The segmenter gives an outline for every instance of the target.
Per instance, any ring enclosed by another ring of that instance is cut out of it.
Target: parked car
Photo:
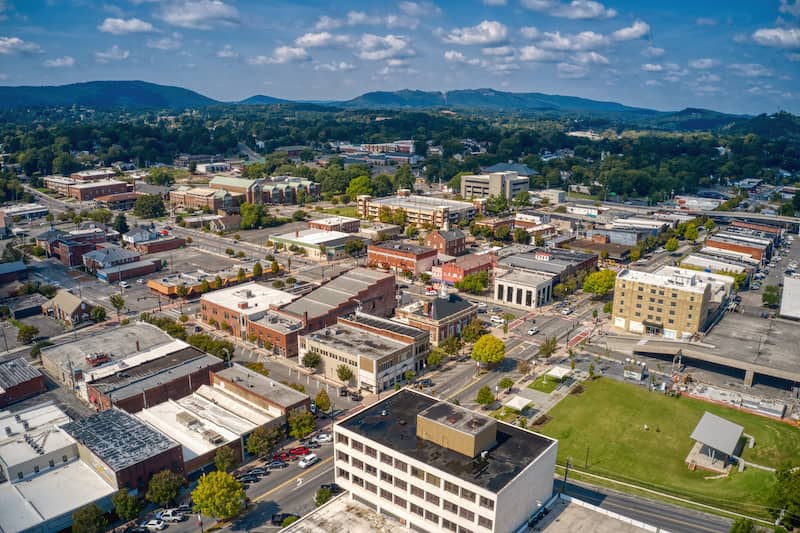
[[[165,522],[182,522],[186,517],[175,509],[168,509],[157,514],[156,517],[161,520]]]
[[[264,465],[268,470],[275,470],[282,469],[288,467],[288,463],[284,461],[280,460],[274,460],[269,462]]]
[[[246,484],[255,483],[259,481],[260,481],[260,477],[256,475],[244,474],[243,475],[237,476],[236,479],[241,483]]]
[[[246,474],[251,475],[262,476],[267,474],[267,471],[262,467],[257,467],[247,470]]]
[[[290,454],[290,453],[286,452],[282,452],[278,454],[277,454],[272,457],[272,461],[277,461],[288,462],[292,461],[296,459],[296,456]]]
[[[312,439],[305,443],[304,442],[304,446],[310,449],[317,449],[321,447],[321,444],[317,441],[313,439]]]
[[[342,489],[338,484],[334,483],[326,483],[320,485],[320,489],[329,489],[332,494],[336,494],[342,491]]]
[[[137,284],[144,284],[145,282],[145,280],[140,278],[141,279],[137,279]]]
[[[299,446],[289,450],[289,454],[296,456],[303,456],[308,455],[311,453],[309,449],[305,446]]]
[[[298,515],[290,513],[279,513],[277,514],[273,514],[271,518],[271,525],[278,527],[281,526],[286,519],[292,517],[299,519]]]
[[[433,383],[431,379],[427,378],[418,381],[417,384],[421,387],[432,387]]]
[[[505,323],[505,321],[501,316],[497,315],[493,315],[490,317],[490,321],[492,324],[501,325]]]
[[[486,310],[488,306],[487,305],[485,302],[478,302],[477,307],[478,305],[478,310],[482,310],[480,309]]]
[[[120,287],[124,289],[126,289],[130,287],[130,284],[126,281],[121,281],[119,284]]]
[[[309,453],[302,458],[298,463],[299,468],[306,468],[314,464],[319,461],[319,457],[313,453]]]
[[[182,504],[177,507],[174,509],[181,513],[187,514],[192,512],[192,506],[189,504]]]
[[[363,398],[361,394],[357,392],[354,392],[350,393],[350,399],[355,402],[360,402],[364,399]]]
[[[164,530],[168,525],[162,520],[156,519],[152,519],[141,524],[141,526],[149,531],[157,531]]]
[[[329,433],[321,433],[316,436],[312,440],[319,443],[327,443],[332,442],[332,435]]]
[[[569,315],[573,313],[573,310],[570,308],[566,308],[561,311],[562,316],[563,315]]]
[[[342,397],[347,397],[349,394],[349,392],[347,388],[345,387],[343,387],[339,389],[339,396]]]
[[[531,336],[535,335],[539,333],[539,331],[538,327],[535,327],[535,326],[528,329],[527,334]]]

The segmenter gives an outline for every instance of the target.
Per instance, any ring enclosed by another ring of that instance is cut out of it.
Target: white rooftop
[[[8,532],[20,531],[37,526],[43,522],[72,512],[78,508],[114,493],[117,490],[105,482],[98,474],[82,461],[78,460],[22,481],[14,483],[0,483],[0,530]]]
[[[44,453],[48,453],[74,445],[75,441],[56,426],[69,422],[70,418],[58,407],[52,402],[42,404],[36,405],[28,409],[0,412],[0,461],[9,466],[23,463],[40,456],[34,448],[25,439],[26,434],[35,443],[43,448]]]
[[[136,367],[148,362],[161,358],[190,346],[190,345],[178,339],[173,339],[172,341],[135,354],[122,360],[113,361],[112,363],[100,366],[94,369],[88,370],[84,373],[84,378],[86,382],[92,382],[117,373],[124,370]]]
[[[706,282],[699,278],[696,271],[685,269],[675,269],[680,272],[676,275],[664,275],[637,270],[627,269],[620,271],[616,280],[637,282],[660,287],[670,288],[702,294],[706,288]]]
[[[76,183],[71,185],[71,188],[78,189],[85,189],[103,186],[107,186],[120,184],[124,184],[126,183],[118,180],[108,179],[106,180],[101,180],[85,183]]]
[[[566,367],[560,366],[555,366],[547,372],[547,375],[555,378],[559,380],[562,380],[571,373],[571,369]]]
[[[350,238],[350,234],[337,231],[329,231],[312,229],[308,229],[297,232],[292,232],[274,236],[278,238],[306,244],[315,245],[324,244],[331,241]]]
[[[230,309],[237,310],[243,314],[250,315],[268,310],[272,306],[280,306],[294,300],[298,296],[253,282],[223,289],[217,290],[204,294],[201,300],[206,301]]]
[[[310,220],[312,222],[322,224],[331,225],[340,224],[348,222],[358,221],[360,219],[350,217],[340,216],[334,216],[330,217]]]

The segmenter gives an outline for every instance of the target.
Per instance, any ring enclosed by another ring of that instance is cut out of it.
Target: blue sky
[[[0,0],[0,85],[49,85],[101,79],[137,79],[186,87],[221,100],[236,100],[258,93],[293,99],[347,99],[368,91],[403,89],[443,90],[486,87],[519,92],[533,91],[586,97],[673,111],[689,106],[748,113],[788,110],[800,114],[800,0],[521,0],[401,1],[397,2],[341,1],[278,2],[270,0]]]

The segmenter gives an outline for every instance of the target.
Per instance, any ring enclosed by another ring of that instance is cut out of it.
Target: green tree
[[[716,224],[713,219],[709,218],[710,219],[707,219],[704,225],[704,227],[708,232],[712,231],[716,228]]]
[[[603,306],[603,312],[609,314],[611,314],[613,310],[613,302],[609,301],[610,302],[606,302]]]
[[[94,322],[102,322],[106,320],[107,316],[105,308],[101,306],[93,307],[90,313],[91,320]]]
[[[729,530],[730,533],[755,533],[756,530],[754,522],[751,520],[746,518],[740,517],[735,520],[731,526]]]
[[[288,516],[282,521],[281,526],[281,528],[285,528],[292,524],[298,520],[299,520],[299,517],[294,515],[290,515],[292,516]]]
[[[129,229],[128,223],[126,218],[124,214],[120,213],[115,216],[112,226],[114,230],[122,234],[128,233]]]
[[[631,249],[630,254],[630,261],[634,262],[637,261],[641,258],[641,250],[639,247],[635,247]]]
[[[539,347],[537,352],[539,356],[545,358],[549,358],[558,348],[557,337],[551,337],[544,340],[544,341]]]
[[[320,354],[316,352],[312,351],[308,351],[302,358],[302,363],[304,367],[308,368],[312,368],[316,369],[322,362],[322,358]]]
[[[678,248],[679,246],[679,242],[677,238],[673,237],[668,240],[667,241],[664,246],[665,250],[670,253],[674,253]]]
[[[223,446],[218,448],[214,457],[214,463],[218,471],[226,472],[230,472],[234,467],[238,461],[236,454],[229,446]]]
[[[331,401],[329,396],[325,390],[321,390],[315,397],[315,403],[318,409],[324,412],[329,412],[332,406]]]
[[[762,304],[766,306],[773,307],[777,306],[780,302],[780,296],[778,287],[774,285],[768,285],[764,287],[762,295]]]
[[[127,488],[122,488],[112,496],[112,505],[113,503],[117,515],[124,520],[131,520],[137,517],[141,510],[141,503],[138,498],[128,493]]]
[[[616,277],[616,272],[608,269],[594,272],[586,277],[583,284],[584,291],[592,294],[597,298],[603,298],[612,292],[614,288]]]
[[[495,402],[495,397],[490,388],[490,387],[485,385],[479,389],[476,398],[476,402],[481,405],[485,407],[490,405]]]
[[[521,191],[514,196],[512,202],[514,206],[520,208],[530,206],[530,195],[528,191]]]
[[[157,195],[141,195],[134,201],[134,213],[137,217],[146,218],[155,218],[164,216],[165,212],[165,208],[162,197]]]
[[[318,507],[323,505],[331,499],[333,495],[331,491],[328,487],[320,487],[315,494],[315,505]]]
[[[508,210],[508,200],[504,196],[500,195],[501,196],[490,195],[486,201],[486,211],[489,213],[494,215],[499,214]]]
[[[117,314],[119,320],[121,312],[125,305],[125,301],[122,295],[115,293],[110,296],[109,301],[115,310]]]
[[[361,176],[352,180],[347,187],[346,192],[349,196],[354,197],[361,195],[371,195],[373,192],[372,184],[368,176]]]
[[[347,383],[352,379],[353,373],[351,369],[347,364],[341,364],[337,366],[336,372],[337,376],[342,382]]]
[[[472,351],[472,359],[481,363],[493,365],[498,364],[505,358],[505,345],[502,340],[490,334],[487,334],[480,337],[474,345]]]
[[[262,426],[255,429],[248,438],[246,446],[248,453],[258,457],[265,457],[272,453],[284,436],[282,431],[276,427],[269,428]]]
[[[528,244],[531,239],[531,235],[526,230],[521,228],[514,229],[513,238],[514,242],[522,244]]]
[[[190,290],[189,289],[186,285],[179,285],[176,289],[175,295],[179,298],[186,298],[189,294]]]
[[[72,533],[103,533],[108,526],[108,522],[103,511],[93,503],[80,508],[72,514],[73,521],[72,528]]]
[[[162,470],[151,477],[146,494],[146,499],[151,502],[161,506],[166,506],[176,498],[180,489],[185,484],[185,479],[181,476],[169,470]]]
[[[485,271],[481,271],[476,273],[466,275],[459,281],[455,283],[456,288],[465,292],[472,294],[480,294],[486,291],[489,283],[488,273]]]
[[[513,379],[509,377],[504,377],[499,381],[498,386],[503,389],[509,390],[513,387],[514,383]]]
[[[795,212],[795,208],[794,208],[792,203],[782,203],[778,211],[779,216],[785,216],[790,217],[794,216]]]
[[[172,185],[175,181],[175,176],[174,171],[166,167],[157,167],[149,170],[148,174],[144,178],[147,183],[164,186]]]
[[[494,234],[494,238],[501,241],[508,239],[510,234],[510,230],[509,226],[505,225],[501,225],[495,229]]]
[[[685,229],[683,234],[684,238],[692,242],[696,241],[699,235],[698,227],[694,224],[688,224]]]
[[[239,268],[238,272],[237,273],[237,282],[241,282],[245,281],[246,277],[246,273],[244,269],[245,268]]]
[[[255,279],[259,279],[263,274],[263,268],[260,262],[256,262],[253,267],[253,278]]]
[[[782,525],[789,529],[800,527],[800,469],[795,468],[790,464],[778,469],[775,473],[776,481],[773,486],[769,499],[770,504],[769,506],[774,516],[780,516],[780,511],[784,510]]]
[[[434,349],[430,351],[426,359],[426,363],[428,367],[433,368],[437,367],[443,362],[444,356],[443,351]]]
[[[402,189],[414,189],[415,179],[410,167],[408,164],[403,164],[398,168],[393,177],[393,183],[395,190]]]
[[[197,510],[206,515],[211,516],[219,520],[229,520],[241,512],[244,506],[246,496],[242,484],[229,473],[222,471],[215,471],[204,475],[198,481],[197,487],[192,492],[192,499]]]
[[[443,351],[450,356],[456,356],[462,347],[462,343],[459,337],[454,335],[454,336],[449,337],[439,344],[439,348]]]
[[[364,242],[359,239],[351,239],[345,242],[344,249],[347,254],[353,257],[357,256],[364,250],[365,246]]]
[[[17,341],[23,344],[28,344],[32,342],[39,334],[39,330],[37,327],[25,324],[21,324],[18,328]]]
[[[280,272],[280,266],[278,262],[274,260],[273,260],[270,266],[270,271],[272,274],[276,274]]]
[[[567,293],[567,289],[565,284],[563,283],[557,283],[553,288],[553,296],[556,298],[561,298]]]
[[[211,289],[210,284],[207,279],[203,279],[201,282],[200,287],[200,293],[204,294],[205,293],[209,292]]]
[[[307,213],[303,210],[297,210],[293,212],[292,216],[292,220],[296,222],[299,222],[305,220],[306,214]]]
[[[476,318],[471,321],[462,331],[462,338],[464,342],[471,343],[475,343],[485,332],[482,321]]]
[[[304,438],[314,430],[316,426],[316,420],[314,416],[311,412],[306,411],[301,413],[295,413],[289,416],[288,422],[289,428],[289,433],[293,438],[298,439]]]

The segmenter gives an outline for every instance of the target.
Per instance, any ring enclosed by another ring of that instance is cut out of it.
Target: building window
[[[425,478],[424,472],[420,469],[416,467],[412,466],[411,469],[411,475],[421,480],[424,480]]]
[[[354,467],[360,470],[364,470],[364,464],[361,460],[354,458],[353,457],[351,462]]]
[[[425,513],[425,519],[434,522],[438,524],[439,518],[436,514],[430,511],[426,510]]]
[[[365,481],[364,485],[367,490],[374,493],[377,493],[377,486],[371,482]]]
[[[390,484],[393,482],[393,476],[386,472],[385,471],[381,471],[380,475],[380,479]]]
[[[375,476],[377,476],[377,469],[373,466],[369,464],[366,464],[364,468],[365,472],[370,475]]]
[[[491,530],[493,524],[492,520],[485,517],[479,515],[478,520],[478,525],[480,526]]]
[[[451,502],[447,500],[443,500],[443,509],[454,514],[458,514],[458,506]]]
[[[394,465],[395,469],[405,473],[407,472],[407,466],[404,462],[397,459],[394,460]]]
[[[424,510],[419,506],[411,502],[410,507],[410,511],[414,514],[421,516],[424,516]]]
[[[338,433],[337,436],[337,442],[341,444],[348,445],[349,443],[349,438],[345,435]]]
[[[405,481],[395,477],[394,480],[394,485],[398,488],[404,491],[408,490],[407,489],[407,484]]]
[[[52,469],[54,466],[54,460],[50,459],[52,460],[49,460],[49,465]]]
[[[23,478],[23,472],[18,472],[18,475],[17,476],[19,480],[22,480]]]
[[[425,498],[424,497],[424,490],[412,484],[410,490],[411,494],[421,499]]]
[[[360,441],[352,440],[351,447],[356,450],[362,452],[363,452],[363,445]]]
[[[391,456],[384,453],[381,453],[381,462],[388,465],[392,465],[393,463],[392,458]]]
[[[459,516],[469,521],[474,521],[474,516],[475,518],[474,512],[471,511],[463,507],[462,506],[459,510]]]
[[[391,492],[381,488],[380,492],[381,498],[391,502],[392,500],[392,494]]]
[[[407,501],[403,498],[396,495],[394,497],[394,501],[395,505],[399,506],[405,509],[407,506]]]
[[[69,458],[65,455],[62,456],[62,461],[63,463],[67,463],[68,459]]]
[[[342,462],[348,463],[349,461],[349,456],[345,453],[341,451],[338,451],[337,456],[337,460],[344,461]]]
[[[353,475],[352,478],[352,482],[356,485],[362,487],[364,486],[364,480],[361,478],[355,475]]]
[[[452,494],[457,495],[459,494],[459,489],[458,485],[457,485],[445,480],[444,485],[444,490]]]
[[[345,479],[349,479],[349,473],[347,470],[340,468],[338,468],[337,471],[337,475]]]
[[[443,528],[449,531],[456,532],[457,532],[457,526],[456,524],[445,519],[442,519],[442,528]]]
[[[425,499],[430,503],[435,504],[433,505],[439,506],[440,500],[440,498],[434,494],[433,494],[427,491]]]
[[[40,466],[36,465],[34,467],[34,472],[37,473],[40,471],[39,467]]]
[[[426,479],[427,483],[433,485],[438,488],[439,486],[440,488],[440,479],[436,476],[430,473],[427,473]]]
[[[462,488],[461,491],[461,498],[471,502],[475,502],[476,493],[475,495],[475,493],[464,488]]]
[[[481,506],[487,509],[492,510],[494,509],[494,501],[491,499],[487,498],[483,496],[480,496],[479,500],[480,506]]]

